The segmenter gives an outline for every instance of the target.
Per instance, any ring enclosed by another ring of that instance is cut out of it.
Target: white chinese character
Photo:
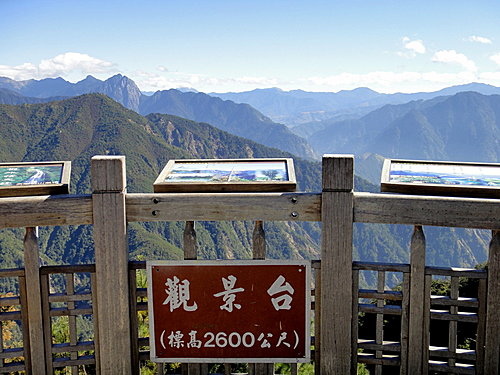
[[[267,339],[265,337],[264,333],[261,333],[258,338],[257,340],[260,341],[262,341],[261,346],[261,348],[270,348],[271,346],[271,345]],[[268,333],[267,336],[267,338],[271,338],[273,335],[270,333]]]
[[[278,342],[276,346],[277,347],[278,347],[282,344],[288,347],[290,347],[290,344],[284,341],[287,337],[287,333],[285,332],[281,332]]]
[[[201,341],[196,339],[196,337],[197,331],[192,330],[189,332],[190,340],[187,345],[188,348],[199,348],[202,346],[202,342]]]
[[[224,291],[214,294],[215,297],[222,297],[225,304],[220,306],[220,310],[227,310],[228,312],[232,312],[234,307],[241,310],[241,305],[234,303],[236,297],[234,293],[243,292],[245,288],[237,288],[233,289],[237,280],[236,276],[230,275],[226,278],[222,278],[222,282],[224,287]]]
[[[168,296],[163,303],[163,305],[169,304],[170,310],[171,312],[176,309],[182,306],[185,311],[193,311],[197,310],[197,305],[195,301],[191,306],[188,306],[188,301],[190,300],[189,281],[187,280],[180,281],[178,277],[174,276],[173,279],[168,278],[165,284],[168,287],[165,290]]]
[[[174,331],[171,331],[171,333],[168,337],[169,341],[169,346],[177,348],[184,347],[184,342],[182,339],[183,335],[180,331],[176,331],[174,334]]]
[[[266,292],[271,296],[275,296],[273,295],[284,292],[291,293],[289,294],[284,294],[278,297],[272,298],[272,303],[274,307],[277,311],[280,310],[290,310],[291,308],[292,296],[290,296],[294,294],[294,289],[285,279],[281,274]]]

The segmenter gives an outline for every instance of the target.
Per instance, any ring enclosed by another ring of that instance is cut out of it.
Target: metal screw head
[[[159,199],[155,198],[152,199],[152,200],[154,204],[158,204],[159,203]]]
[[[297,199],[296,197],[292,197],[291,200],[292,203],[295,204],[296,204],[298,200]]]
[[[296,212],[294,211],[289,215],[293,218],[296,218],[300,215]]]
[[[152,211],[152,215],[155,216],[159,215],[158,214],[158,212],[159,211],[156,210]]]

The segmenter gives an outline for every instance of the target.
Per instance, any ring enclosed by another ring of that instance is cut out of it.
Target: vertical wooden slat
[[[45,360],[45,365],[47,374],[53,374],[52,340],[52,330],[50,312],[50,304],[49,300],[50,288],[50,282],[49,275],[41,275],[42,302],[43,320],[44,336]]]
[[[4,349],[3,334],[3,323],[4,322],[0,321],[0,354],[3,353]],[[0,357],[0,370],[3,366],[4,368],[4,361],[3,357]]]
[[[484,375],[484,356],[485,334],[486,312],[487,283],[487,279],[479,279],[478,292],[478,320],[477,331],[476,354],[476,375]]]
[[[315,296],[314,325],[314,330],[315,334],[314,341],[314,374],[320,374],[321,368],[320,369],[321,357],[321,292],[322,288],[321,283],[321,268],[315,270]]]
[[[68,317],[69,340],[70,348],[71,348],[77,345],[77,337],[76,316],[70,313]],[[74,274],[70,273],[71,274],[65,274],[66,286],[66,295],[74,295]],[[78,352],[70,351],[70,359],[75,361],[78,357]],[[78,366],[71,366],[71,375],[78,375]],[[75,301],[68,301],[67,306],[70,311],[75,308]]]
[[[456,320],[449,321],[448,340],[448,349],[450,353],[456,353],[457,345],[457,325],[458,325]],[[458,301],[459,293],[458,289],[459,285],[459,277],[451,277],[450,294],[450,299],[455,302]],[[456,304],[450,306],[450,314],[458,314],[458,307]],[[448,358],[448,364],[450,367],[454,367],[456,363],[456,358]]]
[[[379,345],[383,345],[383,326],[384,316],[380,313],[376,313],[376,335],[375,342]],[[385,271],[377,271],[377,293],[383,293],[385,289]],[[383,367],[381,364],[375,364],[375,375],[381,375]],[[376,304],[378,308],[384,308],[385,300],[378,298]],[[376,358],[382,360],[383,358],[383,351],[379,350],[376,350],[375,355]]]
[[[185,229],[183,234],[184,250],[184,260],[193,260],[197,259],[197,249],[196,238],[195,221],[187,221],[185,224]],[[193,363],[187,365],[187,374],[192,375],[201,375],[201,365]]]
[[[492,238],[490,243],[488,261],[488,288],[487,301],[486,324],[485,351],[484,355],[485,361],[485,366],[484,370],[485,374],[498,375],[500,372],[500,316],[499,312],[500,310],[500,230],[494,230],[492,233]]]
[[[40,264],[37,229],[35,228],[26,228],[24,240],[24,255],[25,269],[26,285],[28,320],[28,325],[30,344],[30,350],[31,368],[34,374],[45,374],[45,357],[44,344],[43,325],[42,310],[41,289],[39,268]]]
[[[30,354],[29,329],[27,305],[26,286],[26,280],[24,276],[20,276],[18,280],[19,280],[19,295],[21,306],[22,335],[23,342],[24,360],[26,374],[32,374],[32,371],[30,358]],[[0,347],[0,353],[3,349],[3,343]],[[0,367],[3,363],[3,358],[0,365]],[[3,338],[0,337],[0,343]],[[43,312],[42,314],[42,320],[43,318]],[[2,335],[0,332],[1,337]]]
[[[411,241],[410,252],[410,308],[408,354],[408,372],[411,374],[418,374],[422,373],[422,367],[423,359],[422,355],[424,346],[423,337],[424,305],[425,262],[425,238],[422,227],[417,225],[415,226]]]
[[[100,358],[100,371],[103,375],[120,373],[127,374],[132,371],[131,360],[131,351],[128,264],[128,252],[127,229],[125,206],[126,183],[125,170],[125,156],[94,156],[91,161],[93,215],[96,271],[97,291],[97,307],[99,339],[99,347],[97,351]]]
[[[353,222],[353,175],[354,159],[352,155],[324,155],[322,165],[322,193],[321,214],[322,226],[321,259],[322,263],[321,270],[322,289],[321,294],[321,368],[320,373],[325,375],[336,374],[348,374],[351,370],[352,353],[351,348],[351,325],[345,323],[351,321],[352,317],[352,244]]]
[[[130,319],[131,341],[131,353],[132,375],[140,375],[140,369],[138,335],[138,322],[137,299],[137,270],[133,269],[129,271],[130,293]]]
[[[253,247],[253,259],[262,260],[266,258],[266,248],[265,233],[264,226],[262,221],[256,221],[254,227],[252,239]],[[252,373],[256,375],[269,375],[273,373],[268,369],[270,368],[269,364],[261,363],[254,364],[249,364],[249,368],[251,368]]]
[[[96,277],[95,273],[91,273],[90,276],[91,285],[92,303],[93,309],[92,307],[93,313],[92,318],[93,322],[94,334],[94,357],[96,364],[96,374],[100,374],[100,360],[98,355],[99,341],[99,330],[97,310],[97,286]]]
[[[432,279],[432,275],[426,275],[425,278],[424,300],[423,311],[423,332],[422,339],[423,337],[422,370],[423,375],[429,373],[429,356],[430,334],[430,325],[431,293]]]
[[[357,372],[358,347],[359,325],[359,270],[353,270],[353,275],[352,296],[353,294],[352,303],[352,310],[353,318],[351,322],[351,330],[352,334],[351,347],[352,357],[353,359],[351,365],[351,374],[355,375]]]
[[[401,307],[402,311],[401,320],[401,340],[400,363],[400,375],[407,374],[408,348],[408,331],[409,309],[409,298],[410,278],[408,273],[404,271],[403,275],[403,279],[402,288],[403,298]]]

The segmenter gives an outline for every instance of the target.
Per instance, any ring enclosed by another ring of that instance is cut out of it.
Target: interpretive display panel
[[[294,168],[292,159],[285,158],[283,159],[207,159],[185,160],[170,160],[167,164],[154,183],[154,192],[237,192],[292,191],[296,190],[296,182]]]
[[[71,164],[69,161],[52,161],[50,162],[38,162],[0,163],[0,196],[17,196],[34,195],[57,194],[69,194],[69,184]]]
[[[385,159],[381,180],[381,191],[386,192],[391,192],[413,194],[474,197],[500,198],[500,164],[486,163],[464,163],[452,162],[420,161]]]
[[[150,324],[151,360],[159,362],[212,362],[216,361],[239,362],[306,362],[310,360],[310,262],[304,261],[156,261],[147,263],[148,279],[148,301]]]

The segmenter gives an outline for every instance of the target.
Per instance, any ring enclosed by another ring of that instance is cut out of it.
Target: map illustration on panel
[[[184,163],[180,162],[176,163],[170,174],[166,177],[165,181],[172,182],[247,182],[270,181],[288,181],[286,165],[284,161],[270,161],[266,162],[228,162]]]
[[[57,165],[10,165],[0,166],[0,187],[12,186],[35,185],[60,184],[62,176],[63,167],[62,163]]]

